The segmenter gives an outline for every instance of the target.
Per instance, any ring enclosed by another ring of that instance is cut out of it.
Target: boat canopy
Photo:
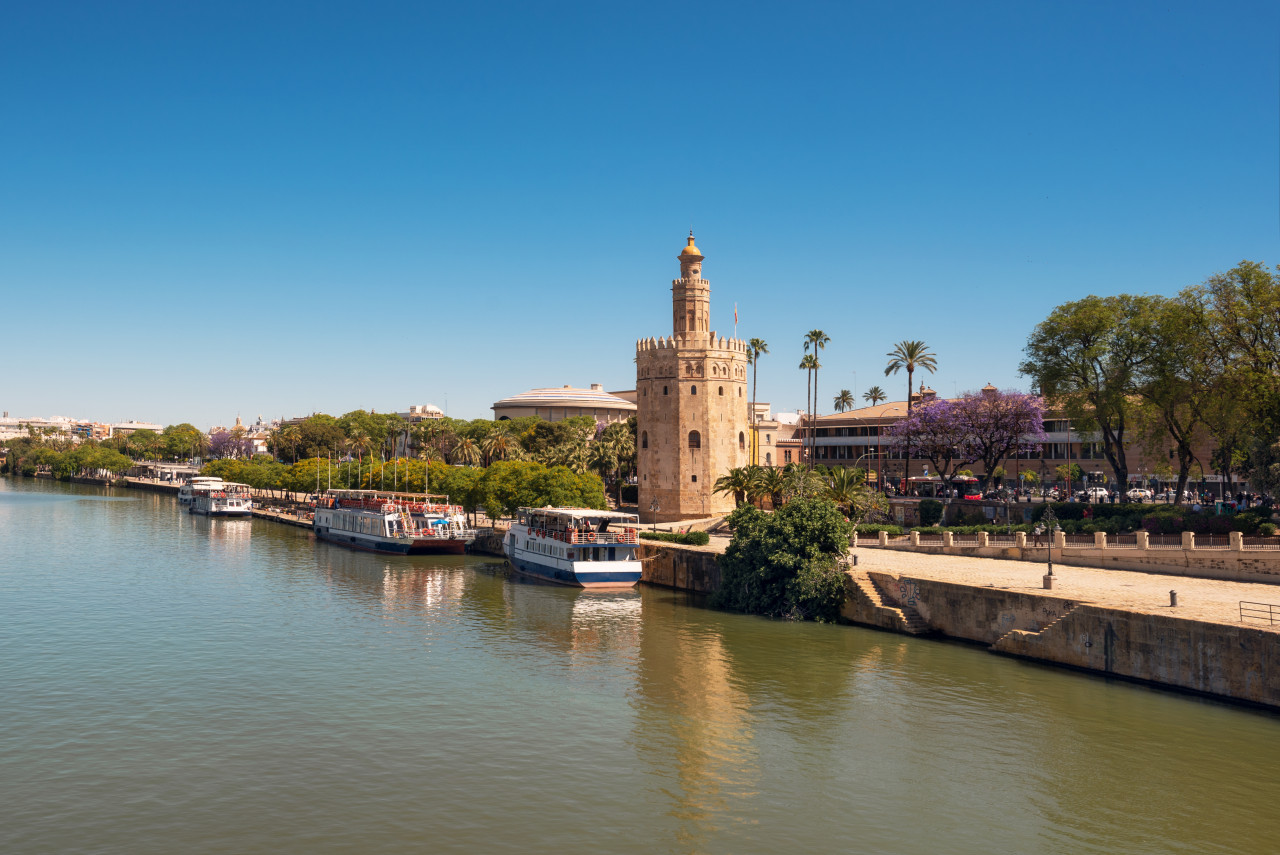
[[[564,508],[544,507],[542,508],[519,508],[521,514],[539,515],[550,517],[556,517],[568,520],[581,520],[585,519],[600,520],[616,520],[634,523],[638,521],[638,515],[616,511],[575,508]]]

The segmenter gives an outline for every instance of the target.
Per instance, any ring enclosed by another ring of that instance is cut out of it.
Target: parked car
[[[1153,495],[1150,490],[1142,488],[1132,488],[1126,494],[1126,498],[1132,502],[1142,503],[1152,501]]]
[[[1081,491],[1080,496],[1083,501],[1096,502],[1104,502],[1109,500],[1110,493],[1106,488],[1100,487],[1094,487]]]

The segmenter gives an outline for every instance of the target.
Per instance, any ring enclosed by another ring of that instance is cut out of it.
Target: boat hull
[[[189,514],[198,515],[203,515],[211,517],[229,517],[244,518],[251,517],[251,509],[217,510],[204,510],[194,506],[189,509]]]
[[[354,549],[383,554],[416,555],[427,554],[465,554],[466,542],[461,539],[442,538],[436,539],[383,538],[350,531],[334,531],[321,527],[316,527],[314,532],[317,538],[332,543]]]
[[[639,562],[619,562],[620,566],[597,572],[591,571],[578,572],[574,569],[559,567],[543,563],[521,555],[508,555],[509,561],[516,570],[524,575],[557,584],[594,590],[601,589],[624,589],[634,587],[640,579],[641,573]]]

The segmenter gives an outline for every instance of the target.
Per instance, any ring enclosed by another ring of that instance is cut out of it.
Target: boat
[[[219,481],[215,484],[201,484],[192,488],[192,501],[188,513],[211,516],[230,517],[250,517],[253,504],[249,485],[240,483]]]
[[[633,587],[641,577],[641,562],[636,558],[638,517],[627,513],[589,509],[544,507],[520,509],[504,540],[504,551],[515,569],[524,574],[555,583],[592,589]]]
[[[459,506],[449,504],[446,497],[406,493],[364,490],[330,490],[316,500],[314,513],[313,530],[317,538],[352,548],[387,554],[461,554],[475,538],[475,531],[467,526],[464,514]]]
[[[188,482],[181,485],[178,492],[178,500],[180,504],[187,505],[191,505],[194,500],[194,496],[193,492],[197,487],[206,486],[219,486],[224,483],[222,477],[212,476],[195,476]]]

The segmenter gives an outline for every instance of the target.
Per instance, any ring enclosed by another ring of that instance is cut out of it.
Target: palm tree
[[[814,362],[812,367],[813,401],[813,412],[811,416],[811,443],[810,466],[812,468],[816,451],[816,422],[818,402],[818,391],[817,378],[820,365],[817,359],[818,351],[825,348],[830,339],[822,330],[815,329],[810,331],[805,338],[805,350],[808,351],[811,344],[813,348]]]
[[[372,448],[373,441],[369,434],[363,429],[359,427],[354,427],[348,436],[350,450],[357,453],[360,462],[358,466],[357,481],[357,488],[363,488],[363,454]]]
[[[875,385],[868,390],[862,397],[873,406],[877,405],[879,402],[887,400],[887,395],[881,387]]]
[[[759,449],[758,434],[756,426],[757,374],[759,356],[768,354],[768,346],[764,339],[758,338],[752,338],[748,343],[748,362],[753,366],[752,391],[752,404],[750,416],[750,424],[752,428],[752,438],[751,463],[758,464],[758,453]]]
[[[505,428],[497,427],[481,442],[480,447],[486,461],[486,465],[498,460],[508,460],[516,443]]]
[[[896,373],[904,367],[908,374],[908,415],[911,410],[911,398],[914,371],[918,368],[926,370],[932,373],[936,371],[936,355],[929,351],[925,342],[916,340],[905,340],[896,344],[894,350],[887,354],[890,360],[885,370],[885,376]]]
[[[747,493],[751,485],[751,477],[746,468],[731,468],[727,473],[716,481],[713,487],[713,493],[733,493],[736,505],[741,505],[745,502]]]
[[[833,406],[836,412],[843,412],[853,408],[855,403],[853,394],[847,389],[842,389],[838,395],[833,399]]]
[[[798,366],[802,370],[806,370],[806,419],[811,410],[811,385],[809,381],[810,373],[818,362],[817,358],[812,354],[806,354],[802,359]],[[803,419],[801,423],[802,451],[805,445],[803,429],[804,425]]]
[[[478,445],[474,440],[469,437],[460,438],[452,451],[451,456],[455,462],[473,466],[481,460],[481,453]]]

